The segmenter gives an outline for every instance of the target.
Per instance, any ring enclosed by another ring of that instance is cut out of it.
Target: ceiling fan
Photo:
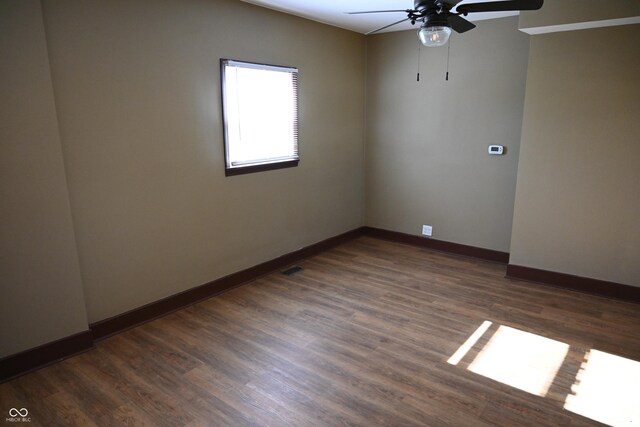
[[[544,0],[510,0],[463,4],[457,7],[454,12],[450,11],[462,0],[414,0],[414,8],[403,10],[390,10],[349,12],[349,14],[386,13],[403,12],[407,14],[407,18],[398,21],[371,31],[365,34],[372,34],[409,20],[413,26],[417,22],[421,22],[418,36],[423,45],[430,47],[442,46],[447,43],[452,29],[460,34],[475,28],[474,24],[462,17],[470,13],[485,12],[494,12],[528,10],[536,10],[541,8]]]

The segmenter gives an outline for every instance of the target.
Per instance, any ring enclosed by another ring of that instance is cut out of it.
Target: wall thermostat
[[[488,153],[494,155],[502,155],[504,151],[504,146],[500,145],[490,145],[488,148]]]

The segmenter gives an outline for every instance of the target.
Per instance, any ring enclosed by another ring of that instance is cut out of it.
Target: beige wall
[[[366,153],[367,175],[367,225],[413,234],[420,234],[422,224],[433,225],[433,238],[508,252],[519,149],[529,36],[517,31],[517,17],[477,22],[477,28],[466,34],[453,34],[451,40],[450,81],[445,81],[447,48],[421,50],[421,82],[416,82],[416,68],[419,43],[415,31],[380,34],[367,38],[367,142]],[[489,156],[486,150],[490,144],[504,145],[507,151],[505,156]]]
[[[511,264],[520,265],[640,286],[640,78],[640,25],[623,26],[534,36],[531,44],[511,249]]]
[[[0,5],[0,256],[0,358],[35,346],[87,330],[87,319],[84,304],[81,281],[56,116],[40,3],[34,0],[3,0]]]
[[[100,2],[45,0],[43,8],[55,93],[90,322],[98,321],[265,261],[363,225],[364,214],[363,130],[364,116],[364,36],[236,1],[213,0],[117,1]],[[228,58],[299,67],[300,89],[300,167],[225,178],[220,105],[219,58]]]

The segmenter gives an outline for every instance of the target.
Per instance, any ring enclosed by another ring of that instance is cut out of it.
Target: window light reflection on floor
[[[572,388],[572,394],[568,395],[565,403],[564,408],[570,411],[611,426],[640,426],[640,362],[592,349],[588,353]]]
[[[464,344],[460,346],[458,350],[449,358],[447,362],[456,366],[460,361],[486,332],[493,323],[489,321],[484,321],[482,325],[468,338]]]
[[[545,397],[557,376],[570,350],[579,355],[586,350],[571,349],[568,344],[502,325],[498,327],[492,335],[489,331],[495,329],[491,321],[484,321],[446,362],[453,365],[462,365],[465,358],[472,359],[468,365],[468,370],[535,395]],[[640,362],[593,349],[585,352],[583,361],[570,389],[566,386],[553,394],[560,392],[567,396],[564,405],[564,409],[591,419],[614,427],[631,426],[640,426]]]
[[[468,370],[527,392],[540,396],[545,396],[564,360],[570,348],[567,344],[537,335],[501,325],[485,346],[469,366]]]

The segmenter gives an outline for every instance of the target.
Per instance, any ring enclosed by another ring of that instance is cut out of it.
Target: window
[[[258,64],[225,59],[221,59],[222,98],[226,165],[226,176],[296,166],[299,162],[298,143],[297,68]]]

